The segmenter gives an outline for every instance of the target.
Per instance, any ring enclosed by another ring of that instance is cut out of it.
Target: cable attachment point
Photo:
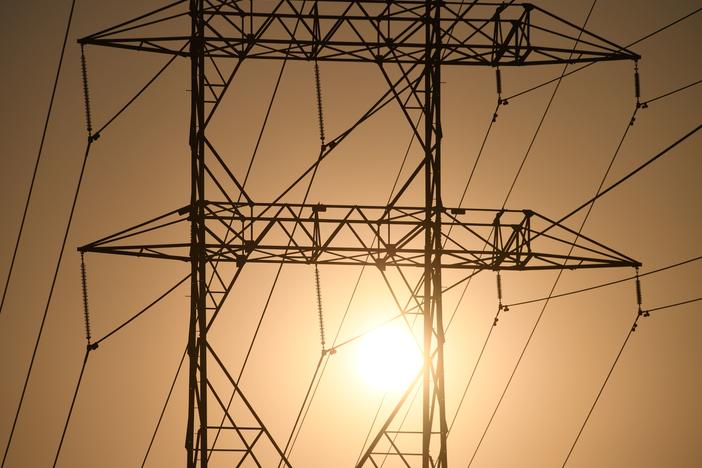
[[[92,142],[93,141],[100,137],[98,135],[93,136],[92,131],[92,123],[90,101],[88,81],[87,68],[87,63],[86,58],[84,52],[84,46],[85,45],[81,44],[81,66],[83,86],[84,102],[85,108],[87,129],[88,135],[88,140]]]
[[[323,313],[322,305],[321,288],[319,270],[317,264],[315,264],[315,283],[317,298],[317,303],[320,333],[322,351],[322,355],[326,353],[325,344],[325,333]]]
[[[86,335],[88,349],[94,349],[98,347],[91,344],[91,332],[88,302],[87,279],[87,274],[84,259],[84,254],[85,253],[81,252],[81,276],[82,290],[83,302],[84,316]]]

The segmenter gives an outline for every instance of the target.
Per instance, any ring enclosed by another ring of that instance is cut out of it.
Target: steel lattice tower
[[[283,466],[292,466],[206,337],[243,267],[249,262],[375,266],[383,272],[386,268],[421,268],[421,284],[411,293],[423,320],[423,373],[414,384],[422,387],[422,427],[405,431],[391,429],[412,388],[408,389],[363,455],[358,466],[378,466],[376,457],[396,457],[404,466],[447,467],[447,426],[445,409],[442,297],[442,269],[491,270],[565,269],[639,266],[638,262],[534,212],[499,209],[470,210],[444,207],[441,196],[441,69],[446,66],[504,67],[638,59],[638,55],[530,4],[435,1],[272,1],[192,0],[178,2],[81,39],[80,43],[180,56],[190,61],[191,91],[190,145],[191,157],[191,204],[84,246],[79,250],[185,261],[191,265],[189,344],[189,406],[186,439],[187,467],[207,467],[210,454],[218,450],[240,453],[241,461],[263,466],[256,454],[264,440]],[[423,159],[391,202],[382,206],[289,204],[280,197],[269,203],[254,202],[207,137],[207,128],[242,62],[249,60],[287,60],[376,63],[387,83],[389,91],[347,131],[322,145],[319,159],[298,181],[329,155],[354,128],[390,102],[398,104],[422,148]],[[214,369],[227,378],[250,423],[240,423],[241,414],[232,414],[208,376]],[[423,179],[424,205],[403,207],[398,203],[410,183]],[[191,240],[166,244],[148,236],[173,227],[189,227]],[[240,445],[216,449],[209,433],[214,429],[236,432]],[[212,423],[212,403],[224,414],[225,424],[217,426]],[[558,253],[564,247],[575,247],[571,256]],[[400,432],[409,436],[402,444],[394,438]],[[214,174],[225,174],[226,182]]]

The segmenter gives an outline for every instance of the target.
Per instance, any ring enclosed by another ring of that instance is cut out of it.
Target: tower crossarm
[[[423,267],[424,208],[344,205],[206,202],[205,209],[207,231],[206,258],[210,262],[267,263],[357,265],[412,267]],[[529,210],[506,210],[442,208],[441,267],[451,269],[504,270],[574,269],[631,266],[638,266],[639,262]],[[187,208],[81,247],[82,251],[190,261],[189,244],[182,237],[180,242],[148,242],[148,237],[175,239],[178,235],[174,231],[180,229],[184,237],[191,209]],[[574,244],[572,254],[567,253]],[[166,229],[172,233],[163,235]]]
[[[284,0],[247,2],[229,1],[207,2],[203,14],[207,25],[203,43],[205,56],[244,59],[302,60],[392,63],[422,63],[426,49],[424,28],[427,23],[425,1],[325,1],[305,2]],[[453,65],[504,66],[588,62],[638,59],[639,55],[529,3],[516,4],[446,1],[437,2],[442,12],[437,16],[441,30],[440,63]],[[186,2],[177,3],[80,39],[81,43],[185,56],[189,56],[189,19]]]

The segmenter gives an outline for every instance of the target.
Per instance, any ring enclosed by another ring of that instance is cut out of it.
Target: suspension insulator
[[[92,139],[92,124],[89,92],[88,83],[87,68],[87,64],[84,52],[84,47],[85,46],[81,45],[81,66],[83,86],[84,100],[86,119],[87,129],[89,137]]]
[[[325,135],[324,124],[323,107],[321,85],[321,80],[319,66],[317,61],[315,60],[314,64],[315,86],[317,102],[318,120],[320,133],[320,137],[321,145],[325,147]]]
[[[642,309],[642,297],[641,286],[638,269],[637,267],[636,274],[636,294],[637,300],[638,312],[640,316],[648,317],[650,315],[648,311]]]
[[[501,100],[502,88],[501,72],[499,67],[497,67],[496,70],[496,86],[498,98],[498,102],[499,101]]]
[[[634,92],[636,96],[636,104],[640,106],[641,100],[641,80],[639,77],[639,64],[637,63],[634,67]]]
[[[323,354],[325,351],[325,334],[323,313],[322,304],[321,290],[320,277],[318,267],[315,263],[315,282],[317,298],[318,314],[320,331],[320,335],[322,350]]]
[[[83,301],[84,315],[86,334],[86,338],[89,346],[91,342],[91,331],[89,314],[88,303],[87,280],[87,276],[85,264],[84,259],[84,255],[81,251],[81,277],[82,289]]]
[[[497,284],[498,305],[501,311],[503,307],[502,302],[502,285],[500,272],[498,270],[496,278]]]

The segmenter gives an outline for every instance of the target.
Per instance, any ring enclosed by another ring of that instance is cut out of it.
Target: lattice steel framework
[[[441,69],[446,65],[499,67],[638,59],[638,55],[530,4],[435,1],[274,1],[190,0],[175,3],[81,39],[80,43],[183,56],[191,63],[191,204],[80,248],[84,252],[98,252],[185,261],[191,265],[189,353],[189,407],[186,438],[187,466],[206,468],[215,452],[238,453],[238,465],[270,466],[263,452],[285,467],[289,461],[206,337],[243,267],[249,262],[348,265],[371,265],[380,268],[422,268],[421,284],[412,290],[413,300],[423,319],[424,368],[414,385],[422,387],[422,426],[413,430],[392,430],[397,413],[407,402],[408,389],[361,458],[357,466],[378,466],[380,458],[390,457],[401,466],[447,467],[447,427],[445,410],[442,297],[442,269],[487,270],[567,269],[638,266],[636,261],[532,211],[445,208],[441,198]],[[253,201],[207,136],[207,129],[241,64],[247,60],[290,60],[376,63],[388,86],[386,93],[348,130],[322,145],[319,159],[292,186],[310,174],[355,128],[391,102],[398,104],[425,155],[389,205],[377,206],[290,204],[283,201],[290,188],[270,204]],[[240,408],[235,415],[208,377],[214,370],[230,383]],[[398,204],[410,184],[423,178],[424,205],[411,207]],[[217,448],[210,433],[214,430],[236,434],[229,446]],[[213,403],[225,424],[212,425],[212,407]],[[571,255],[562,253],[575,245]],[[164,242],[165,237],[181,241]]]

